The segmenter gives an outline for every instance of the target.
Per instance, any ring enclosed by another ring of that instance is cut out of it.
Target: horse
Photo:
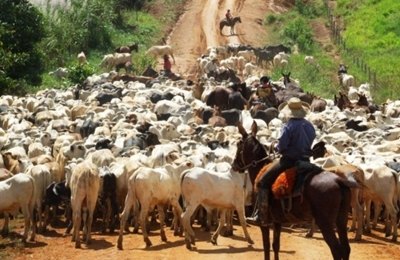
[[[222,34],[222,29],[226,26],[230,26],[230,34],[233,35],[234,35],[234,27],[237,22],[241,23],[242,22],[240,16],[235,16],[237,17],[232,18],[230,22],[225,18],[221,20],[219,25],[220,31],[221,36]]]
[[[348,179],[322,169],[317,173],[309,174],[304,181],[303,192],[302,196],[293,197],[291,205],[291,211],[287,212],[283,207],[280,200],[269,196],[268,221],[273,227],[273,249],[275,259],[279,259],[280,241],[280,236],[282,224],[291,224],[305,222],[309,222],[314,218],[322,233],[325,241],[329,245],[334,260],[345,259],[349,259],[351,249],[349,244],[347,230],[348,213],[350,209],[350,202],[351,196],[350,187],[357,187],[357,183],[353,180]],[[248,134],[240,122],[237,126],[242,137],[237,144],[237,151],[233,163],[232,168],[237,171],[241,172],[248,171],[252,185],[256,185],[260,178],[260,170],[267,164],[272,162],[271,155],[267,153],[265,148],[256,137],[257,131],[257,125],[254,121],[251,130],[251,134]],[[264,259],[270,259],[270,255],[269,226],[262,225],[260,227],[262,234],[264,253]],[[339,240],[336,236],[335,228],[339,236]]]

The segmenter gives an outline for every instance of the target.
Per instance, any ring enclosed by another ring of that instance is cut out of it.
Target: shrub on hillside
[[[1,56],[0,65],[0,69],[2,72],[2,87],[7,89],[2,89],[2,92],[13,93],[13,88],[19,88],[26,85],[26,83],[36,85],[41,83],[40,75],[43,71],[44,67],[42,54],[37,47],[37,44],[44,36],[43,18],[40,12],[26,0],[2,0],[0,3],[0,52]]]

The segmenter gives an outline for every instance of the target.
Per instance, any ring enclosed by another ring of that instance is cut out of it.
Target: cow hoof
[[[248,243],[251,245],[255,244],[253,243],[255,242],[251,239],[248,239]]]
[[[162,233],[161,235],[161,239],[163,242],[167,242],[167,240],[166,235]]]
[[[217,240],[215,239],[211,239],[211,243],[214,245],[217,245]]]
[[[81,248],[80,242],[76,242],[75,244],[75,248]]]
[[[391,240],[393,242],[397,242],[397,236],[393,236]]]
[[[307,232],[305,236],[305,237],[310,238],[314,237],[313,236],[313,232]]]
[[[355,237],[355,241],[361,241],[362,237],[361,239],[361,235],[356,235]]]
[[[3,229],[1,233],[2,236],[7,236],[9,234],[9,230],[7,229]]]
[[[147,238],[146,240],[145,238],[146,248],[153,246],[152,245],[151,241]]]

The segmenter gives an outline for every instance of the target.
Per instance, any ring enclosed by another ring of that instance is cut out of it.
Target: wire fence
[[[380,85],[377,76],[376,72],[372,70],[365,60],[356,52],[352,50],[347,46],[346,42],[341,33],[341,28],[339,23],[337,17],[335,17],[333,9],[329,5],[330,0],[326,0],[325,3],[328,13],[329,24],[333,41],[337,45],[342,49],[344,54],[351,60],[353,64],[357,67],[366,75],[371,86],[378,89]]]

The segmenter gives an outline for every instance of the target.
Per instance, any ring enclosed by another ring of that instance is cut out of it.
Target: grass
[[[377,83],[371,90],[375,102],[380,103],[384,102],[388,99],[397,99],[400,91],[400,73],[398,73],[400,65],[400,28],[397,23],[400,19],[400,2],[388,0],[337,0],[336,15],[344,19],[345,29],[342,34],[346,42],[346,51],[338,45],[342,61],[349,66],[349,73],[355,76],[357,86],[365,82],[374,83],[373,78],[369,78],[368,70],[362,69],[355,62],[354,56],[360,59],[369,66],[371,72],[375,72]],[[340,89],[337,77],[337,71],[339,60],[335,60],[330,52],[333,46],[321,46],[304,38],[310,31],[308,27],[313,19],[319,19],[328,25],[327,12],[322,0],[308,1],[306,8],[300,1],[296,1],[295,7],[288,12],[281,14],[269,14],[264,20],[266,30],[270,32],[273,38],[268,40],[265,44],[283,43],[289,45],[298,44],[300,51],[299,57],[292,55],[288,70],[292,71],[292,76],[300,80],[301,85],[305,90],[329,99]],[[305,66],[303,59],[305,55],[313,55],[318,63],[317,67]],[[280,77],[280,69],[272,69],[272,78]]]
[[[399,25],[400,17],[400,2],[389,0],[337,0],[336,15],[340,16],[344,21],[345,29],[342,33],[348,47],[354,55],[363,59],[373,72],[376,72],[378,84],[372,91],[373,96],[378,100],[382,102],[389,98],[394,99],[398,98],[400,89],[400,76],[399,72],[400,62],[398,58],[400,55],[400,29]],[[356,75],[356,78],[362,78],[365,82],[366,78],[365,73],[358,69],[351,70],[351,73]],[[346,59],[352,65],[352,69],[356,67],[351,58]]]
[[[132,57],[134,68],[134,73],[140,74],[149,66],[155,66],[157,60],[147,57],[144,53],[150,46],[161,43],[160,40],[170,32],[179,16],[183,11],[183,6],[187,0],[155,0],[150,2],[141,10],[125,10],[121,12],[123,24],[119,26],[115,26],[110,23],[104,24],[105,29],[101,32],[108,33],[112,42],[100,48],[88,48],[85,52],[89,63],[97,74],[105,72],[99,65],[104,55],[113,52],[116,47],[130,44],[134,42],[139,43],[139,53],[132,52]],[[60,56],[58,64],[53,63],[46,72],[42,74],[42,83],[40,87],[31,87],[30,92],[36,92],[37,90],[49,88],[66,88],[74,83],[67,79],[58,80],[48,75],[49,71],[54,70],[59,66],[63,66],[72,69],[77,65],[76,55],[81,49],[74,47],[72,41],[67,41],[68,47],[61,47],[57,49],[72,49],[68,53],[60,52],[55,55]],[[53,29],[52,32],[65,36],[62,31],[63,25]],[[47,39],[48,44],[54,44],[56,35],[50,35],[51,39]],[[75,26],[67,23],[63,26],[72,32],[71,26]],[[86,39],[83,35],[78,39]],[[57,44],[62,46],[63,42]],[[50,11],[47,15],[51,15]],[[46,49],[46,45],[42,48]],[[86,31],[81,32],[86,34]]]

